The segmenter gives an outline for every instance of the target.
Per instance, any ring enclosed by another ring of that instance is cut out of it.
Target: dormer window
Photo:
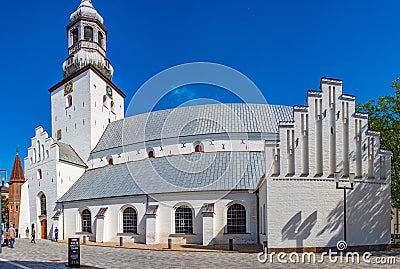
[[[88,41],[93,42],[93,28],[88,26],[85,26],[84,29],[84,40]]]
[[[198,146],[197,144],[194,148],[194,152],[201,152],[202,151],[200,143]]]
[[[148,153],[148,158],[154,158],[154,151],[152,150],[151,149]]]
[[[108,165],[114,165],[113,159],[114,158],[110,157],[108,159]]]
[[[72,31],[72,35],[73,45],[77,44],[78,42],[78,30],[77,28],[73,30]]]
[[[199,153],[203,151],[203,150],[202,146],[200,142],[196,142],[195,144],[194,142],[195,147],[196,148],[194,148],[196,153]]]

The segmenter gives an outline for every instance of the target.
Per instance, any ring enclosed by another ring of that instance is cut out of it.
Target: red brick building
[[[19,226],[20,204],[21,196],[21,189],[22,185],[25,181],[25,179],[18,151],[17,151],[14,162],[9,182],[9,219],[10,225],[14,224],[17,229]]]

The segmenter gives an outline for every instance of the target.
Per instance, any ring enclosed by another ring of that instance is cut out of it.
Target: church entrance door
[[[47,221],[48,220],[44,219],[41,222],[41,238],[43,239],[47,239]]]

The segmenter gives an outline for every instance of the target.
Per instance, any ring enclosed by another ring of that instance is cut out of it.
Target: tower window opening
[[[103,46],[104,38],[103,34],[100,32],[98,32],[98,44],[101,46]]]
[[[108,160],[108,164],[110,165],[114,165],[113,158],[110,157]]]
[[[78,30],[77,28],[73,30],[72,31],[72,35],[73,45],[77,44],[78,42]]]
[[[115,105],[114,101],[111,101],[111,106],[110,104],[111,110],[111,112],[115,113]]]
[[[108,98],[105,94],[103,97],[103,104],[106,108],[107,106],[107,98]]]
[[[68,108],[72,106],[73,102],[72,96],[70,95],[68,95],[66,99],[66,108]]]
[[[148,158],[154,158],[154,154],[153,150],[150,150],[148,153]]]
[[[85,26],[84,29],[84,38],[87,42],[88,41],[92,42],[93,40],[93,28],[88,26]]]
[[[42,170],[40,169],[38,169],[37,174],[37,179],[42,179]]]

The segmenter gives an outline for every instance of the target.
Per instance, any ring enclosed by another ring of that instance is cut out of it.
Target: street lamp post
[[[343,189],[344,199],[344,207],[343,222],[344,238],[344,242],[348,243],[347,242],[347,213],[346,215],[347,209],[346,211],[347,203],[346,205],[347,197],[347,190],[353,190],[354,188],[354,177],[355,177],[354,173],[350,173],[349,176],[350,186],[345,186],[347,185],[341,186],[339,186],[341,175],[341,173],[336,173],[334,174],[336,185],[336,189]]]
[[[2,226],[3,228],[2,222],[2,218],[3,214],[2,209],[2,189],[4,186],[5,181],[7,176],[7,171],[5,170],[0,170],[0,173],[4,173],[4,176],[1,181],[0,190],[0,242],[1,240],[0,244],[4,243],[2,241],[3,235],[3,231]],[[0,247],[0,255],[2,252],[2,244]]]

